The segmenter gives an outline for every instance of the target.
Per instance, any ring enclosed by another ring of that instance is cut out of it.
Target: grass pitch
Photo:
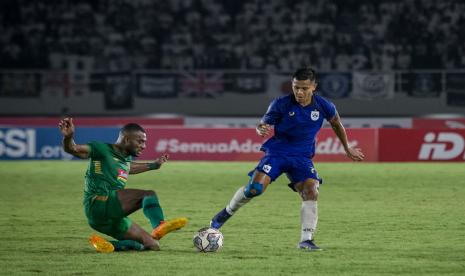
[[[362,163],[319,163],[316,168],[325,181],[320,190],[319,207],[319,226],[315,241],[325,250],[320,252],[303,252],[295,248],[300,236],[300,197],[287,188],[287,179],[283,175],[262,195],[244,207],[222,229],[225,239],[224,247],[220,253],[197,253],[192,244],[192,236],[196,230],[207,225],[211,217],[225,205],[240,185],[248,182],[246,174],[256,163],[196,162],[168,162],[161,170],[130,176],[127,187],[156,190],[167,217],[186,216],[191,220],[187,227],[161,239],[162,252],[122,252],[107,254],[96,254],[87,242],[87,238],[93,231],[86,223],[82,207],[83,178],[87,162],[48,162],[0,162],[0,227],[2,235],[0,245],[0,274],[7,275],[27,274],[94,275],[100,274],[129,275],[383,275],[465,275],[465,167],[463,163],[433,164],[420,163],[386,164]],[[131,215],[132,219],[148,229],[149,223],[140,211]]]

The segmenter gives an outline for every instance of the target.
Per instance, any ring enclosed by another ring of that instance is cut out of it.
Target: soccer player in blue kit
[[[263,144],[261,150],[266,153],[254,170],[249,173],[250,179],[248,184],[238,189],[227,206],[213,217],[210,224],[212,228],[218,229],[241,207],[247,203],[253,198],[262,194],[271,182],[277,179],[281,174],[285,173],[291,182],[288,187],[300,194],[302,199],[301,212],[301,239],[297,248],[308,250],[321,250],[313,241],[318,219],[317,204],[319,186],[322,181],[314,167],[312,160],[315,153],[315,138],[325,119],[330,123],[333,130],[339,139],[345,150],[347,157],[355,161],[363,161],[364,155],[359,148],[351,148],[348,144],[347,135],[334,104],[328,100],[314,93],[317,86],[315,71],[309,67],[296,70],[292,77],[292,86],[293,94],[276,98],[270,105],[266,113],[256,128],[257,134],[263,137],[267,136],[271,130],[271,126],[274,126],[274,135]]]

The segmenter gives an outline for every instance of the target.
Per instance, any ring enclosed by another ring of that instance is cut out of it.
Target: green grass
[[[87,162],[0,162],[0,205],[0,275],[33,274],[87,275],[98,274],[155,275],[400,275],[465,275],[465,164],[429,164],[319,163],[317,168],[325,183],[320,189],[319,208],[319,224],[316,241],[325,250],[320,252],[303,252],[295,249],[300,235],[300,198],[287,188],[287,179],[283,176],[270,186],[266,193],[241,209],[222,230],[225,237],[224,247],[220,253],[204,254],[195,252],[191,239],[196,230],[208,224],[211,217],[226,204],[239,186],[247,182],[246,173],[256,164],[252,163],[194,162],[169,162],[159,171],[130,176],[128,184],[131,188],[154,189],[159,196],[167,218],[186,215],[191,220],[187,227],[166,237],[161,241],[162,252],[123,252],[108,254],[96,254],[86,241],[92,231],[86,222],[81,205],[84,173]],[[130,217],[148,229],[149,224],[140,211]]]

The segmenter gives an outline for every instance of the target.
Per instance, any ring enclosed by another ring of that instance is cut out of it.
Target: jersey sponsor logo
[[[272,168],[273,167],[268,164],[265,164],[263,167],[263,171],[267,173],[269,173],[271,170]]]
[[[122,181],[125,182],[127,181],[128,173],[127,171],[120,169],[118,169],[118,174],[117,179]]]
[[[464,137],[459,134],[450,132],[441,132],[438,134],[431,132],[425,134],[424,139],[423,139],[425,143],[423,143],[420,149],[418,157],[419,160],[449,160],[454,159],[462,155],[462,159],[465,159],[465,154],[463,155],[465,147]]]
[[[101,162],[99,161],[93,161],[94,167],[94,172],[97,174],[102,174],[101,167]]]
[[[317,121],[319,118],[319,111],[315,110],[311,112],[311,118],[313,121]]]
[[[294,116],[295,114],[295,112],[294,111],[290,111],[289,114],[289,116]]]

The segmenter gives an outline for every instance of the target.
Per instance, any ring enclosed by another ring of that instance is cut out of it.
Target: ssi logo
[[[5,129],[0,131],[0,157],[5,157],[14,159],[17,158],[25,158],[23,157],[32,158],[35,156],[36,148],[36,134],[35,130],[31,129]]]
[[[72,156],[63,151],[61,144],[61,138],[58,137],[55,129],[51,130],[46,128],[41,129],[29,128],[0,128],[0,159],[3,160],[28,159],[71,159]]]

